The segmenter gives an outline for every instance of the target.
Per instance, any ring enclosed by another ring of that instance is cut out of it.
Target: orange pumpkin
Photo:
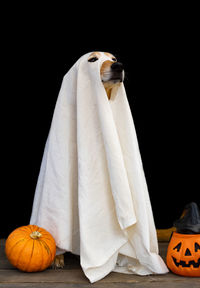
[[[50,266],[54,259],[55,258],[56,248],[55,240],[54,239],[49,232],[42,228],[35,225],[26,225],[28,226],[23,226],[16,229],[9,235],[6,241],[5,249],[6,255],[11,264],[22,271],[31,272],[41,271],[45,269]]]
[[[174,273],[184,276],[200,276],[200,234],[183,234],[175,232],[173,232],[168,248],[166,262],[167,260],[167,265],[170,270]]]

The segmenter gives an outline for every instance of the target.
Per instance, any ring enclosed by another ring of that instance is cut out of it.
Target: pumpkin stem
[[[37,231],[33,231],[30,235],[31,238],[33,239],[37,239],[41,237],[43,235],[41,233]]]

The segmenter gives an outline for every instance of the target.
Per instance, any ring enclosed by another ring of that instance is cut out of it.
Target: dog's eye
[[[94,62],[98,60],[98,58],[97,57],[93,57],[89,59],[88,58],[88,62]]]
[[[117,62],[117,59],[114,57],[111,59],[116,62]]]

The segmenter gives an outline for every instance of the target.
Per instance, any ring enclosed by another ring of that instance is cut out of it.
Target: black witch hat
[[[182,215],[179,219],[174,222],[174,226],[175,226],[178,233],[187,234],[200,234],[200,212],[198,207],[196,203],[192,202],[191,202],[184,207],[184,210]]]

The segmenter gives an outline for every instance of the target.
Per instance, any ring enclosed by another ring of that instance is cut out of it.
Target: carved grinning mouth
[[[196,263],[194,260],[189,261],[188,264],[184,261],[180,260],[180,262],[177,261],[175,257],[174,259],[173,255],[172,258],[174,262],[177,267],[181,266],[184,267],[188,267],[193,266],[195,268],[199,268],[200,266],[200,257]]]

